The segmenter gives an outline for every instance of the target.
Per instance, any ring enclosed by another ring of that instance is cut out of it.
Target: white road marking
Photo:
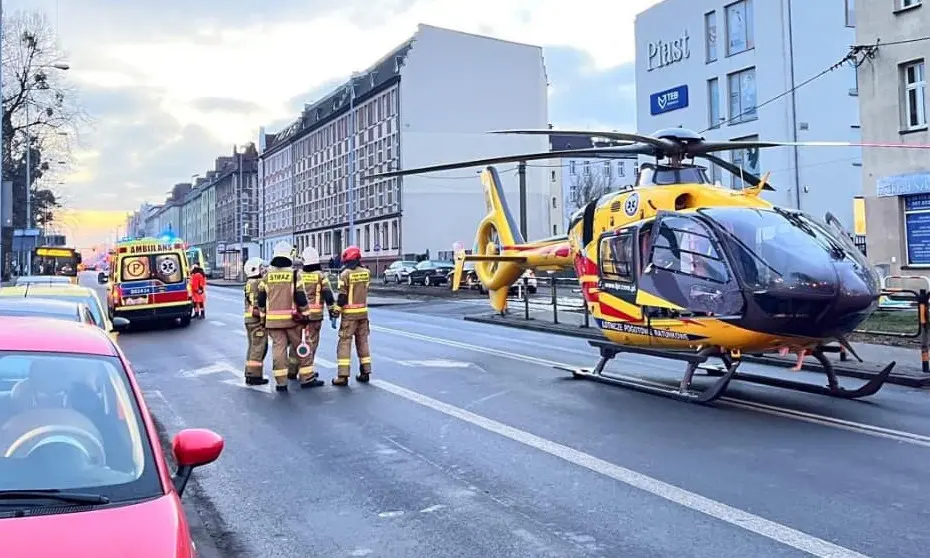
[[[192,370],[183,370],[178,374],[182,377],[189,378],[199,377],[221,373],[235,372],[230,364],[224,362],[220,362]]]
[[[210,320],[210,324],[220,327],[225,327],[226,325],[225,323],[217,320]]]
[[[149,390],[143,396],[147,406],[152,414],[157,416],[164,427],[170,432],[176,432],[187,428],[186,422],[174,408],[160,390]]]
[[[372,379],[369,384],[423,406],[559,458],[571,463],[667,500],[671,502],[818,557],[843,558],[865,558],[865,555],[780,524],[716,501],[557,443],[431,398],[419,393],[379,379]]]
[[[242,388],[266,394],[270,394],[273,388],[273,383],[270,382],[264,386],[256,385],[251,385],[245,384],[243,376],[237,379],[226,379],[221,381],[221,383],[235,387]]]
[[[754,402],[731,397],[722,397],[719,402],[728,406],[791,419],[856,433],[893,440],[922,447],[930,447],[930,436],[892,429],[801,411]],[[373,330],[423,341],[502,357],[518,361],[550,367],[579,368],[573,364],[563,363],[507,351],[500,350],[401,330],[371,325]],[[632,379],[662,387],[668,387],[662,384],[642,378],[611,373],[622,378]]]
[[[411,367],[451,368],[466,368],[472,365],[472,364],[468,362],[436,359],[437,360],[401,360],[389,359],[400,365]]]

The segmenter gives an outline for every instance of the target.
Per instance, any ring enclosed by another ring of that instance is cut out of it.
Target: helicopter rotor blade
[[[500,130],[487,132],[493,134],[506,134],[525,135],[570,136],[594,138],[603,138],[632,144],[639,143],[650,145],[660,150],[669,151],[681,150],[679,145],[674,142],[668,140],[636,134],[617,132],[589,131],[577,130],[537,129],[510,129],[508,130]]]
[[[653,148],[645,145],[641,146],[632,145],[628,146],[606,147],[584,149],[562,150],[487,158],[435,165],[370,174],[361,176],[360,180],[373,180],[399,176],[403,176],[499,164],[538,160],[555,159],[568,157],[599,158],[610,158],[617,155],[632,154],[649,154]]]
[[[930,149],[930,144],[883,143],[867,142],[821,141],[790,142],[786,141],[757,142],[725,141],[723,142],[705,142],[688,146],[688,153],[692,155],[698,155],[706,153],[743,149],[750,149],[780,147],[845,147],[878,148],[925,149]]]
[[[752,187],[757,186],[761,182],[761,178],[756,175],[746,171],[735,165],[723,159],[713,155],[707,154],[701,154],[695,156],[708,160],[734,175],[738,177],[742,178],[743,182]],[[769,191],[776,191],[767,181],[762,189]]]

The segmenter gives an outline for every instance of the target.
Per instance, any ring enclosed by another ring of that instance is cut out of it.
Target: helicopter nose
[[[865,270],[853,265],[839,265],[836,267],[838,288],[837,293],[832,304],[819,321],[826,335],[841,336],[849,333],[861,324],[875,308],[878,302],[879,290],[871,270]]]

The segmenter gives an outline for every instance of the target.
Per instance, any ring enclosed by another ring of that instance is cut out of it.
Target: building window
[[[576,162],[574,161],[569,161],[569,169],[570,175],[576,175]]]
[[[585,176],[590,175],[590,162],[588,161],[584,161],[583,164],[583,172]]]
[[[707,81],[708,93],[708,122],[709,128],[713,129],[719,127],[721,119],[720,114],[719,87],[719,81],[717,78],[713,78]]]
[[[618,173],[618,177],[622,178],[626,176],[625,171],[625,162],[623,161],[618,161],[617,164]]]
[[[755,120],[757,116],[756,105],[756,83],[755,68],[753,67],[728,75],[729,103],[729,122],[733,124]]]
[[[364,250],[367,252],[371,250],[371,226],[366,224],[364,232]]]
[[[555,209],[557,208],[557,199],[556,197],[552,197],[551,200],[552,208]]]
[[[552,232],[553,236],[558,235],[558,225],[554,225],[556,224],[552,225]]]
[[[754,37],[752,0],[741,0],[725,7],[726,21],[727,51],[727,56],[731,56],[754,48]]]
[[[551,176],[550,181],[554,183],[555,181],[556,183],[556,171],[552,170],[554,171],[551,171]]]
[[[611,176],[611,164],[608,160],[603,163],[603,173],[605,177],[609,179]]]
[[[391,223],[391,249],[398,249],[398,224],[396,220]]]
[[[907,263],[910,266],[930,267],[930,245],[927,241],[930,230],[930,194],[916,194],[904,196],[905,236]]]
[[[717,33],[716,12],[712,11],[704,14],[705,28],[705,40],[706,62],[709,63],[717,60]]]
[[[905,9],[915,7],[922,4],[922,0],[899,0],[898,4],[900,9]]]
[[[927,127],[926,102],[926,88],[925,65],[924,60],[902,64],[901,69],[904,97],[904,129],[909,130]]]
[[[847,27],[855,27],[855,0],[845,0],[845,23]]]
[[[745,149],[731,151],[731,160],[732,164],[747,172],[758,176],[759,172],[759,148]],[[731,182],[730,187],[733,189],[742,189],[747,185],[739,176],[735,174],[731,176]],[[732,141],[749,142],[755,142],[759,141],[758,135],[753,135],[733,139]]]

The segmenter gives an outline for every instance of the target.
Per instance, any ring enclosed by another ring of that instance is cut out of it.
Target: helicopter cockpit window
[[[653,185],[660,186],[682,184],[709,184],[710,182],[703,167],[690,166],[674,167],[643,165],[640,170],[638,185],[643,186]]]
[[[628,233],[617,236],[610,236],[601,240],[599,258],[601,269],[601,274],[604,279],[609,281],[632,282],[633,256],[633,234]]]
[[[712,238],[710,231],[700,223],[692,219],[675,217],[668,217],[661,220],[653,247],[651,261],[658,268],[720,283],[726,283],[729,279],[728,271],[721,254]]]

